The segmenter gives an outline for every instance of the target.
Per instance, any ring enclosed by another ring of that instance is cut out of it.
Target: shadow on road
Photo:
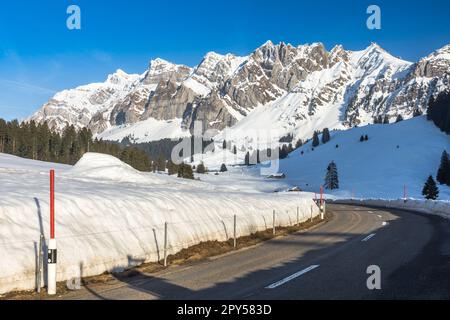
[[[335,291],[326,292],[327,284],[319,283],[315,286],[310,284],[307,288],[291,287],[293,295],[279,297],[285,299],[328,299],[329,297],[351,299],[369,299],[450,298],[450,255],[443,257],[439,251],[443,239],[450,240],[449,222],[437,217],[426,217],[394,210],[388,211],[395,218],[390,221],[388,227],[381,227],[376,230],[376,239],[385,239],[381,248],[377,246],[377,240],[365,243],[360,241],[368,234],[359,232],[333,232],[332,228],[327,232],[320,229],[270,240],[255,248],[215,260],[195,263],[190,270],[201,272],[203,264],[232,265],[238,258],[237,264],[256,255],[265,256],[271,260],[270,252],[274,250],[290,250],[294,247],[302,248],[297,256],[288,261],[270,268],[257,269],[226,282],[218,282],[208,287],[195,290],[176,284],[176,280],[169,280],[171,274],[163,273],[152,275],[136,271],[131,278],[117,273],[115,277],[125,289],[95,292],[93,288],[85,288],[98,299],[128,299],[141,298],[174,300],[233,299],[274,299],[264,287],[311,265],[317,263],[334,261],[338,270],[343,271],[343,278],[339,279],[339,275],[329,271],[326,279],[335,279],[341,287],[336,286]],[[356,258],[376,251],[380,259],[380,267],[389,270],[393,268],[389,259],[383,258],[383,254],[395,248],[403,253],[410,261],[382,275],[382,281],[385,285],[381,291],[368,291],[366,284],[367,275],[366,270],[368,265],[354,260],[354,265],[346,267],[344,262],[352,264],[352,251],[356,248],[359,252]],[[416,234],[417,244],[405,242],[403,238]],[[192,278],[182,281],[195,282],[196,273],[189,271],[186,275]],[[431,225],[429,229],[437,232],[433,234],[425,232],[427,222]],[[376,216],[377,211],[387,212],[379,209],[369,209]],[[422,223],[424,232],[420,234],[418,223]],[[333,242],[319,242],[315,240],[325,238]],[[348,209],[332,210],[337,214]],[[366,211],[356,207],[351,211]],[[414,230],[405,230],[413,226]],[[349,283],[348,278],[354,280]],[[417,250],[419,254],[414,255]]]

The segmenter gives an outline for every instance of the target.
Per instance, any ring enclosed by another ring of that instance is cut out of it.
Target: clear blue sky
[[[142,73],[152,58],[160,57],[175,62],[193,66],[199,63],[204,54],[209,51],[223,53],[248,54],[267,40],[288,42],[295,45],[322,41],[329,50],[336,44],[343,44],[346,49],[361,50],[374,41],[393,54],[413,62],[450,42],[450,0],[405,1],[325,0],[320,1],[278,0],[177,1],[125,0],[121,1],[105,0],[26,0],[4,0],[0,5],[0,117],[9,119],[27,117],[57,91],[92,82],[103,81],[109,73],[121,68],[130,73]],[[366,29],[366,9],[371,4],[380,5],[382,12],[382,29],[373,31]],[[72,4],[80,5],[82,17],[82,30],[71,31],[66,28],[66,8]]]

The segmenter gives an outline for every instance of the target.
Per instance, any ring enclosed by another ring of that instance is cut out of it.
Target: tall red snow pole
[[[51,169],[50,174],[50,237],[51,239],[55,239],[55,199],[54,195],[55,189],[55,171]]]
[[[57,249],[55,235],[55,198],[54,194],[55,190],[55,171],[51,169],[50,174],[50,239],[48,245],[48,269],[47,267],[48,275],[48,280],[47,291],[49,295],[55,295],[56,293],[57,258]]]

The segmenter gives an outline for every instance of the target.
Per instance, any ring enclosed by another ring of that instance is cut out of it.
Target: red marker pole
[[[55,171],[51,169],[50,174],[50,238],[48,246],[48,269],[47,267],[48,275],[48,283],[47,290],[49,295],[55,295],[56,291],[57,255],[57,249],[55,235],[55,198],[54,194],[55,190]]]
[[[55,200],[54,196],[55,188],[55,171],[51,169],[50,174],[50,238],[53,239],[55,238]]]

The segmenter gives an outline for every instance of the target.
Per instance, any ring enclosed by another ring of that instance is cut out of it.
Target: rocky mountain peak
[[[247,56],[241,57],[230,54],[224,55],[209,51],[195,68],[172,63],[162,59],[152,60],[147,71],[141,75],[130,75],[119,69],[103,83],[88,85],[59,93],[48,102],[31,118],[39,122],[48,121],[51,127],[61,131],[67,124],[74,124],[77,128],[88,127],[95,133],[101,133],[121,125],[129,125],[149,119],[181,122],[183,128],[191,128],[195,120],[202,119],[205,127],[221,130],[236,125],[251,126],[270,114],[270,123],[275,123],[288,132],[306,127],[315,130],[315,125],[310,123],[323,123],[321,119],[333,120],[333,127],[344,128],[371,122],[374,116],[386,114],[392,118],[401,113],[406,118],[410,117],[415,109],[425,110],[429,97],[450,87],[450,46],[446,46],[414,64],[395,57],[375,43],[360,51],[348,51],[338,44],[329,53],[321,42],[296,46],[282,42],[278,44],[268,41]]]
[[[175,81],[180,82],[184,80],[188,77],[192,70],[190,67],[183,65],[177,65],[160,58],[156,58],[158,59],[151,60],[149,68],[143,80],[143,84],[151,84],[156,85],[162,81],[164,82],[170,80],[175,79]]]
[[[341,45],[335,45],[337,46],[333,47],[329,54],[329,58],[328,59],[330,67],[331,67],[340,62],[348,62],[350,58],[350,53],[344,49],[345,48]]]
[[[129,74],[124,71],[121,69],[117,69],[115,73],[108,75],[106,82],[110,84],[115,85],[123,86],[129,84],[139,78],[139,75],[133,74]]]
[[[450,75],[450,45],[447,45],[435,51],[415,64],[415,67],[413,73],[414,77],[419,77],[432,78],[441,76],[443,74]]]

